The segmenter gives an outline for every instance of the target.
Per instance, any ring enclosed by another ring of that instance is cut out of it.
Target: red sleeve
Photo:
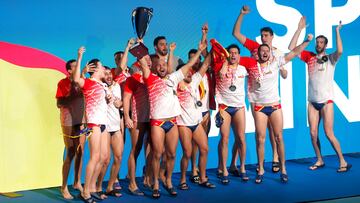
[[[91,86],[91,84],[93,81],[87,78],[85,79],[84,80],[84,86],[81,88],[85,90],[90,88]]]
[[[147,86],[149,86],[154,83],[154,82],[157,78],[157,76],[155,75],[156,74],[150,73],[148,77],[149,78],[144,78],[144,81]]]
[[[244,44],[245,49],[246,48],[251,52],[256,49],[259,49],[257,48],[261,45],[255,41],[252,40],[248,38],[246,38],[246,40]]]
[[[116,77],[115,72],[116,68],[112,68],[111,71],[111,73],[114,79]]]
[[[255,59],[248,57],[240,57],[240,62],[239,64],[245,67],[248,71],[254,68],[255,67],[257,67],[257,61]]]
[[[316,55],[317,54],[312,53],[314,52],[305,51],[306,50],[302,51],[300,55],[300,59],[306,63],[308,63],[311,58],[312,57]]]
[[[129,77],[125,82],[124,87],[124,92],[126,92],[132,94],[134,94],[132,93],[136,90],[137,84],[136,86],[136,81],[133,77]]]
[[[70,92],[71,86],[70,80],[66,79],[61,79],[63,80],[60,80],[57,86],[56,98],[60,98],[69,96]]]

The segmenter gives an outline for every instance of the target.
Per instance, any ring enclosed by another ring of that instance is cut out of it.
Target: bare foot
[[[66,186],[65,188],[61,188],[61,192],[63,197],[65,198],[63,199],[68,199],[69,200],[73,199],[73,197],[68,190],[68,189]]]

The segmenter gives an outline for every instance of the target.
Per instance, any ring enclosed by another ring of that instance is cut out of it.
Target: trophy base
[[[129,52],[138,59],[140,59],[146,55],[148,55],[148,49],[142,42],[134,44],[130,49]]]

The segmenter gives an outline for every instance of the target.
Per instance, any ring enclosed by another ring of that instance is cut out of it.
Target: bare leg
[[[267,126],[269,134],[271,146],[272,146],[273,157],[272,161],[275,162],[279,162],[279,157],[277,151],[277,145],[275,137],[272,126],[270,121],[269,121]]]
[[[165,140],[165,144],[166,164],[166,185],[168,188],[172,188],[173,187],[172,182],[172,175],[175,161],[176,153],[176,149],[178,142],[179,137],[177,125],[174,125],[168,133],[166,133]]]
[[[263,175],[265,171],[264,170],[264,148],[266,132],[266,128],[268,120],[268,116],[261,112],[254,112],[255,123],[256,133],[256,147],[258,160],[258,164],[259,168],[258,175]]]
[[[192,148],[193,144],[192,139],[192,133],[190,129],[184,126],[179,126],[179,135],[182,148],[183,152],[183,155],[181,161],[181,175],[180,184],[186,183],[186,172],[188,167],[188,163],[191,156]]]
[[[199,125],[193,134],[193,139],[195,143],[199,146],[200,156],[199,160],[200,178],[200,183],[206,182],[207,181],[206,174],[206,167],[207,161],[208,149],[207,136],[205,131],[202,126],[203,125]]]
[[[76,150],[74,142],[72,138],[66,137],[64,135],[64,142],[66,150],[66,155],[65,159],[63,163],[62,172],[62,181],[61,192],[64,198],[67,199],[73,199],[73,197],[70,193],[67,186],[67,182],[70,169],[71,163],[75,155],[75,152]]]
[[[222,115],[224,120],[220,128],[221,140],[220,138],[221,148],[221,156],[222,164],[220,170],[222,170],[224,176],[228,176],[228,172],[226,164],[227,162],[228,150],[229,134],[230,130],[231,116],[225,111],[223,111]]]
[[[311,140],[317,159],[316,163],[312,166],[310,166],[310,169],[313,170],[317,168],[316,166],[320,166],[324,164],[321,153],[321,148],[320,141],[318,135],[318,128],[320,121],[321,118],[320,117],[319,111],[316,110],[310,102],[308,105],[308,119],[310,127],[310,130]]]
[[[137,159],[139,155],[142,148],[143,143],[143,139],[145,132],[144,125],[141,123],[134,123],[135,128],[131,129],[131,139],[132,147],[129,155],[128,162],[128,173],[130,181],[129,184],[129,190],[134,191],[138,189],[135,178],[136,165]]]
[[[246,172],[245,167],[246,149],[245,130],[245,112],[244,108],[239,109],[232,119],[232,123],[234,128],[234,134],[237,146],[237,148],[240,153],[240,171],[241,173],[245,173]],[[236,149],[235,153],[235,155],[237,151]]]
[[[124,147],[124,139],[122,134],[120,130],[115,132],[114,132],[110,139],[111,146],[113,153],[113,163],[111,167],[110,173],[110,177],[107,188],[106,187],[106,192],[109,192],[115,189],[114,187],[113,189],[113,184],[114,184],[117,178],[117,175],[119,172],[121,164],[123,151]],[[115,193],[115,196],[119,197],[122,194],[118,193]]]
[[[285,157],[285,150],[283,138],[282,134],[283,128],[283,118],[282,109],[278,109],[271,114],[270,119],[271,125],[273,128],[275,139],[276,141],[279,158],[280,163],[281,167],[280,166],[282,175],[283,174],[286,174]]]
[[[91,198],[90,193],[91,180],[94,174],[95,168],[100,159],[100,152],[101,146],[100,148],[101,142],[101,132],[99,127],[95,126],[94,125],[93,130],[93,131],[89,140],[90,158],[87,165],[86,169],[85,180],[84,189],[82,193],[82,197],[85,199]]]
[[[110,134],[105,130],[101,135],[101,143],[100,156],[100,160],[97,166],[96,167],[94,174],[92,178],[92,185],[95,185],[95,189],[91,188],[90,187],[91,192],[97,192],[102,191],[102,183],[108,167],[110,160]],[[100,197],[103,199],[107,198],[105,194]]]
[[[159,181],[160,161],[162,154],[164,150],[164,146],[165,134],[164,130],[160,127],[158,126],[151,126],[151,137],[152,143],[151,141],[152,146],[153,156],[152,162],[154,181],[154,185],[153,189],[155,190],[159,190]]]
[[[75,168],[74,173],[75,177],[73,187],[81,192],[83,189],[82,185],[81,184],[81,179],[82,163],[82,159],[84,151],[84,146],[86,138],[85,136],[81,136],[80,138],[76,139],[76,145],[75,160]]]
[[[330,104],[326,104],[321,111],[321,114],[323,118],[324,128],[325,133],[332,146],[336,153],[339,159],[339,166],[342,167],[346,167],[347,165],[347,163],[344,158],[342,152],[340,145],[337,139],[334,134],[333,129],[334,114],[333,113],[333,103],[328,103]]]

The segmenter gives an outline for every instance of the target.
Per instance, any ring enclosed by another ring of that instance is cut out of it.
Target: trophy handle
[[[136,29],[135,30],[134,19],[137,12],[137,9],[134,9],[132,12],[132,13],[131,17],[132,15],[131,20],[134,32]]]

